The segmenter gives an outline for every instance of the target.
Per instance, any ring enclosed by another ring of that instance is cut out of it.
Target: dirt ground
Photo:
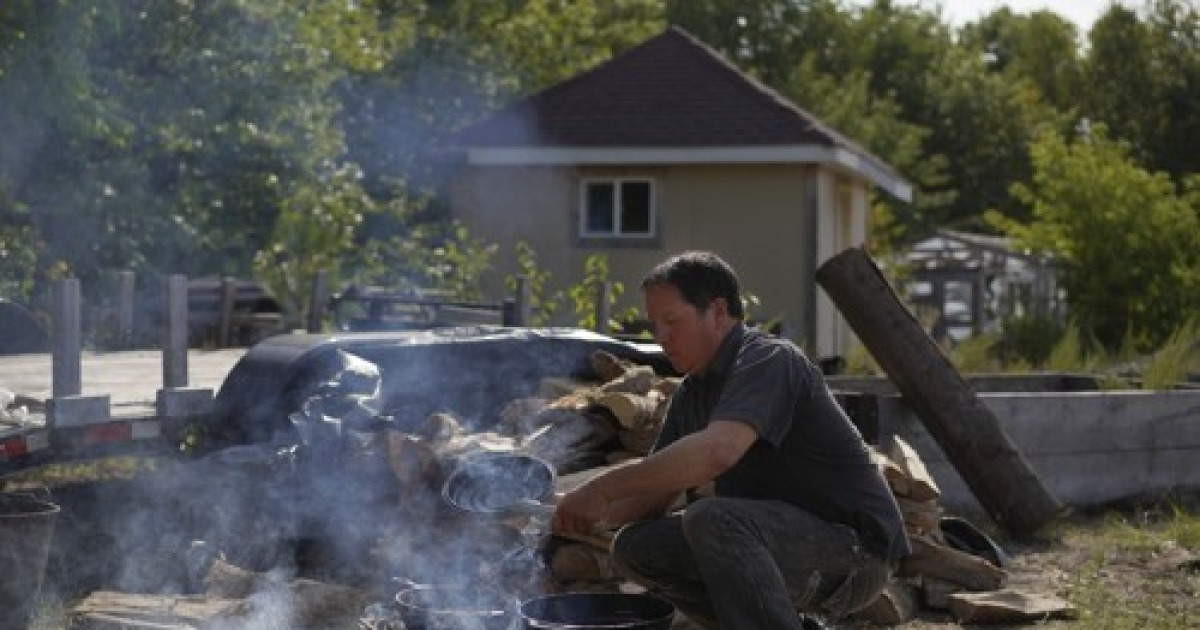
[[[1026,592],[1066,599],[1075,609],[1072,618],[1042,620],[996,627],[1080,628],[1137,628],[1182,629],[1200,628],[1200,541],[1196,537],[1200,532],[1196,516],[1200,495],[1187,499],[1187,513],[1192,515],[1183,531],[1175,531],[1167,523],[1172,510],[1180,505],[1120,505],[1073,516],[1033,542],[999,542],[1010,558],[1008,587]],[[923,609],[916,619],[901,626],[907,630],[943,630],[963,627],[949,613]],[[842,623],[837,628],[856,629],[870,626]]]

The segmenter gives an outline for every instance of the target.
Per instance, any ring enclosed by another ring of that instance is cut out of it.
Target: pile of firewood
[[[451,417],[433,416],[417,434],[395,436],[393,443],[393,467],[402,484],[412,488],[437,481],[444,472],[445,462],[475,450],[514,450],[542,457],[558,470],[557,491],[563,492],[610,467],[647,455],[652,446],[670,397],[680,380],[657,375],[650,367],[628,362],[599,350],[590,357],[598,381],[588,382],[560,379],[545,379],[536,397],[515,400],[502,410],[492,433],[464,433]],[[901,509],[914,553],[899,565],[897,575],[876,602],[858,614],[862,619],[881,624],[899,624],[911,619],[922,609],[948,611],[961,621],[1016,621],[1063,612],[1069,608],[1064,601],[1006,591],[1007,570],[975,551],[956,548],[943,536],[939,489],[914,449],[897,437],[887,446],[872,446],[872,453]],[[607,590],[630,588],[613,572],[606,545],[613,532],[602,532],[588,540],[553,539],[546,547],[548,568],[552,575],[547,590]],[[414,460],[412,450],[421,452]]]

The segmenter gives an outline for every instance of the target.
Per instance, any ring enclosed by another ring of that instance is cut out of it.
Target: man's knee
[[[739,530],[742,519],[737,512],[736,505],[732,502],[716,498],[709,498],[697,501],[689,506],[683,516],[682,526],[685,534],[690,541],[704,541],[713,542],[727,539],[731,536],[736,536]]]
[[[641,565],[643,560],[648,556],[647,549],[654,546],[653,536],[649,535],[648,530],[644,524],[634,523],[621,528],[615,536],[610,549],[610,557],[614,570],[626,577],[631,577],[642,573],[644,569]]]

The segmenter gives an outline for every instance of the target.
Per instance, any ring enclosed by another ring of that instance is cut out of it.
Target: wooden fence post
[[[231,344],[233,314],[237,289],[237,280],[232,277],[222,277],[219,287],[218,308],[217,348],[228,348]]]
[[[609,331],[609,321],[611,318],[611,312],[610,305],[612,286],[611,281],[597,281],[596,287],[594,317],[595,315],[594,330],[602,334],[607,334]]]
[[[824,288],[864,344],[902,394],[994,521],[1016,537],[1030,536],[1064,510],[1001,427],[997,418],[982,402],[900,300],[868,254],[862,248],[851,248],[829,259],[817,270],[816,281]]]
[[[117,347],[122,349],[132,347],[134,338],[134,314],[135,284],[136,280],[134,272],[129,270],[122,270],[117,273],[115,330]]]
[[[307,333],[318,333],[322,331],[325,312],[328,300],[328,275],[326,270],[318,270],[313,276],[307,322]]]
[[[531,324],[532,316],[531,289],[528,278],[524,275],[516,276],[516,282],[511,309],[513,313],[506,319],[511,319],[505,324],[515,327],[526,327]]]

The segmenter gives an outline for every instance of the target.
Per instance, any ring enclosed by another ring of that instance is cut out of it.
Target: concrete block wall
[[[1075,507],[1090,506],[1141,495],[1200,488],[1200,390],[1167,391],[979,392],[980,401],[995,414],[1003,429],[1052,493],[1064,504]],[[884,445],[894,436],[900,436],[917,451],[942,490],[942,506],[967,513],[984,511],[932,435],[898,394],[842,394],[842,400],[870,442]]]

